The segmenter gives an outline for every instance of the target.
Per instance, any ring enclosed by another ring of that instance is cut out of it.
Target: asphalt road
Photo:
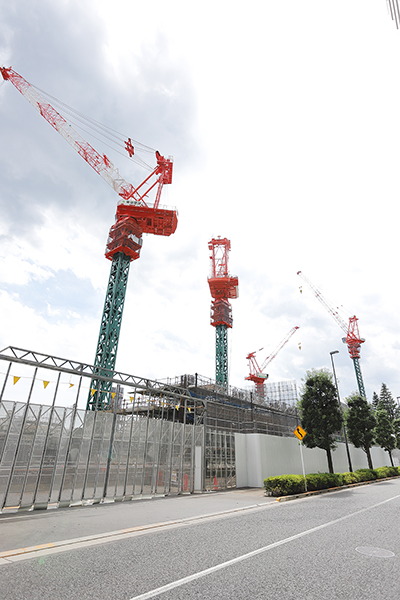
[[[0,539],[4,547],[3,527],[9,551],[18,548],[13,542],[23,540],[32,541],[32,531],[36,531],[35,543],[55,543],[56,546],[30,552],[10,553],[9,557],[0,558],[0,598],[6,600],[82,600],[86,599],[123,600],[210,598],[225,599],[345,600],[396,599],[400,597],[400,545],[399,528],[400,506],[400,478],[282,503],[263,497],[261,491],[237,491],[199,497],[162,499],[145,503],[96,507],[40,515],[32,514],[0,519]],[[81,540],[64,529],[77,520],[81,521]],[[84,523],[91,523],[89,535]]]

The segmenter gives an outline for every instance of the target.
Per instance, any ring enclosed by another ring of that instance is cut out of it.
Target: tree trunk
[[[370,449],[369,447],[365,449],[365,451],[367,456],[368,466],[369,469],[373,469],[372,457],[371,456]]]
[[[329,473],[334,473],[333,466],[332,456],[331,449],[327,447],[326,452],[327,456]]]
[[[390,456],[391,466],[394,467],[393,458],[392,459],[392,454],[391,450],[388,450],[389,458]]]

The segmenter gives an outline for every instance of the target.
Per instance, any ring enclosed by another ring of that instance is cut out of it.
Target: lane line
[[[94,544],[115,541],[161,529],[168,529],[185,526],[199,522],[232,516],[238,513],[245,511],[249,512],[263,509],[267,506],[275,506],[270,502],[263,502],[263,503],[240,507],[223,511],[179,519],[176,520],[137,526],[93,535],[47,543],[0,552],[0,565],[31,558],[34,556],[41,556],[70,549],[83,548]]]
[[[399,498],[400,494],[383,501],[336,519],[286,538],[222,563],[170,583],[140,595],[134,597],[129,600],[148,600],[164,593],[211,574],[266,552],[270,550],[321,530],[361,514]]]

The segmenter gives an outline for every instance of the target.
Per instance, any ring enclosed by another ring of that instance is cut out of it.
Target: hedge
[[[305,476],[307,487],[307,491],[314,491],[338,487],[355,483],[362,482],[371,481],[400,475],[400,467],[379,467],[375,469],[362,468],[354,472],[336,473],[310,473]],[[279,496],[292,495],[305,492],[305,484],[304,477],[300,475],[290,474],[285,475],[269,477],[264,480],[264,485],[267,495],[274,496]]]

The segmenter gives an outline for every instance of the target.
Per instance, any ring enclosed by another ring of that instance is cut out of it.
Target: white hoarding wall
[[[236,455],[236,487],[263,487],[263,481],[266,477],[287,474],[303,474],[300,450],[300,444],[294,435],[293,438],[259,434],[245,434],[235,433]],[[326,452],[318,448],[310,449],[303,445],[303,458],[306,473],[327,472],[328,468]],[[336,449],[332,453],[334,471],[340,473],[349,471],[349,467],[345,444],[339,442]],[[349,449],[353,470],[368,467],[366,454],[362,449],[358,449],[349,443]],[[388,453],[378,446],[371,449],[373,467],[390,466],[390,459]],[[398,455],[394,459],[395,466],[399,464]]]

